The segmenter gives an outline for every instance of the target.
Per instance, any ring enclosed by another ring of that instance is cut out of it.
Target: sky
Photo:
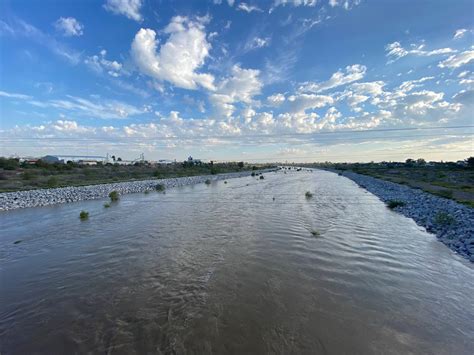
[[[429,160],[458,160],[474,155],[474,2],[458,0],[267,0],[201,0],[197,1],[123,0],[44,1],[2,0],[0,4],[0,156],[41,156],[47,154],[101,155],[110,154],[133,160],[144,153],[146,159],[185,159],[188,155],[205,160],[284,161],[394,161],[420,157]]]

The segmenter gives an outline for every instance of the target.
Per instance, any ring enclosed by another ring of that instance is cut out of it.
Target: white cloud
[[[144,19],[143,18],[140,12],[143,2],[142,0],[107,0],[104,6],[105,9],[115,14],[123,15],[130,19],[140,22]]]
[[[144,74],[161,81],[167,81],[178,87],[186,89],[196,89],[198,85],[210,90],[214,90],[214,77],[209,74],[195,72],[204,64],[206,58],[209,56],[210,44],[206,39],[206,34],[204,31],[204,19],[200,19],[193,21],[185,17],[175,16],[164,30],[169,36],[166,42],[162,44],[158,51],[159,40],[156,37],[156,32],[151,29],[140,29],[137,33],[132,43],[131,50],[131,55],[139,70]]]
[[[244,2],[240,2],[237,8],[239,10],[240,10],[244,11],[248,13],[250,13],[254,11],[258,12],[262,12],[264,10],[262,10],[257,6],[248,4]]]
[[[269,46],[270,40],[270,38],[265,38],[255,37],[253,38],[245,44],[245,46],[244,50],[247,51],[264,47]]]
[[[56,55],[66,60],[72,64],[78,64],[80,61],[81,53],[71,49],[65,45],[49,35],[44,33],[33,25],[19,19],[13,18],[9,24],[8,24],[0,20],[0,31],[7,35],[25,37],[43,46],[48,49]]]
[[[237,65],[234,65],[231,71],[231,75],[220,82],[215,93],[210,96],[210,101],[214,106],[218,115],[226,117],[230,117],[233,113],[235,109],[234,103],[241,102],[248,104],[252,103],[253,96],[260,94],[262,84],[259,78],[260,71],[253,69],[244,69]]]
[[[458,29],[457,31],[456,29],[455,35],[454,33],[453,39],[460,39],[460,38],[464,37],[464,35],[469,31],[466,29]]]
[[[442,48],[429,51],[424,50],[425,45],[423,44],[417,46],[413,49],[407,49],[402,46],[399,42],[395,42],[388,44],[385,48],[387,57],[392,58],[388,63],[391,63],[399,59],[408,55],[423,56],[448,55],[449,54],[456,53],[456,50],[449,48]]]
[[[78,21],[75,18],[71,17],[63,18],[65,17],[60,17],[54,24],[56,30],[60,31],[65,36],[79,36],[83,35],[84,26]]]
[[[118,77],[123,74],[123,65],[116,61],[110,61],[106,59],[106,54],[107,54],[106,50],[101,50],[99,54],[94,56],[88,57],[84,60],[84,63],[97,73],[101,73],[105,72],[109,75],[114,77]]]
[[[283,94],[279,93],[267,97],[267,100],[271,105],[276,106],[280,105],[281,104],[285,101],[285,97]]]
[[[345,73],[340,70],[333,74],[329,80],[325,82],[317,83],[311,82],[307,82],[302,84],[299,89],[300,92],[317,92],[317,93],[356,81],[362,79],[365,75],[367,68],[363,65],[357,64],[345,67]]]
[[[461,53],[453,55],[438,64],[439,68],[457,68],[464,65],[469,63],[474,60],[474,50],[469,50],[471,51],[465,51]]]
[[[275,0],[273,4],[272,8],[275,8],[279,6],[291,5],[294,6],[307,6],[312,7],[316,6],[317,2],[317,0]]]
[[[354,6],[356,6],[360,4],[361,0],[329,0],[328,4],[332,7],[342,6],[345,10],[349,10]]]
[[[375,81],[373,82],[354,83],[350,86],[351,90],[352,90],[357,93],[362,95],[365,94],[369,95],[373,97],[380,95],[383,93],[383,88],[385,84],[383,81]]]
[[[147,107],[141,108],[116,100],[104,99],[100,97],[96,97],[92,99],[88,99],[75,96],[68,95],[64,98],[58,99],[42,100],[38,100],[28,95],[8,93],[0,90],[0,96],[12,99],[20,99],[25,101],[26,103],[39,108],[53,108],[59,110],[59,112],[69,115],[73,114],[83,116],[89,118],[114,119],[123,119],[128,117],[145,113],[151,110]]]
[[[22,94],[14,93],[9,93],[4,91],[0,91],[0,97],[4,97],[14,99],[30,99],[31,97],[32,96]]]
[[[288,101],[290,104],[292,114],[293,113],[304,112],[309,109],[321,108],[328,105],[333,104],[334,101],[332,97],[324,95],[306,94],[300,94],[296,95],[292,95],[288,97]]]

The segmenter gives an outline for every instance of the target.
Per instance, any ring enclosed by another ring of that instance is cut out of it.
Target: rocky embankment
[[[120,195],[154,190],[157,184],[161,184],[168,188],[201,183],[207,180],[222,180],[247,176],[251,175],[252,171],[242,171],[244,172],[229,173],[214,175],[195,176],[175,178],[146,180],[115,183],[94,185],[75,187],[69,187],[12,192],[4,193],[0,193],[0,211],[12,210],[12,209],[44,206],[62,203],[98,199],[107,197],[111,191],[117,191]],[[260,172],[269,172],[271,169],[257,171]]]
[[[387,203],[391,201],[401,201],[404,205],[396,207],[393,209],[411,218],[419,225],[425,227],[427,231],[436,235],[438,239],[450,248],[468,259],[474,263],[474,209],[470,207],[460,204],[452,200],[436,196],[421,190],[371,177],[350,172],[344,172],[342,175],[352,180]]]

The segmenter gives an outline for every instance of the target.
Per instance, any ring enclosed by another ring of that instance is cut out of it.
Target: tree
[[[467,158],[466,161],[469,168],[474,168],[474,156]]]
[[[244,166],[244,162],[239,162],[238,165],[239,168],[243,168]]]
[[[418,158],[420,159],[417,159],[416,163],[418,164],[416,165],[426,165],[426,161],[422,158]]]
[[[122,161],[122,159],[123,158],[119,157],[118,156],[117,161]]]

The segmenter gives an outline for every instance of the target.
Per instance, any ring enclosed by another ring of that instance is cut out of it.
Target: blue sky
[[[45,1],[3,0],[0,6],[0,155],[84,154],[112,154],[135,159],[142,151],[148,159],[182,159],[191,154],[203,159],[226,160],[362,161],[398,160],[410,157],[432,159],[461,159],[473,154],[474,56],[473,1],[303,0],[240,1],[217,0],[183,1],[133,0]]]

